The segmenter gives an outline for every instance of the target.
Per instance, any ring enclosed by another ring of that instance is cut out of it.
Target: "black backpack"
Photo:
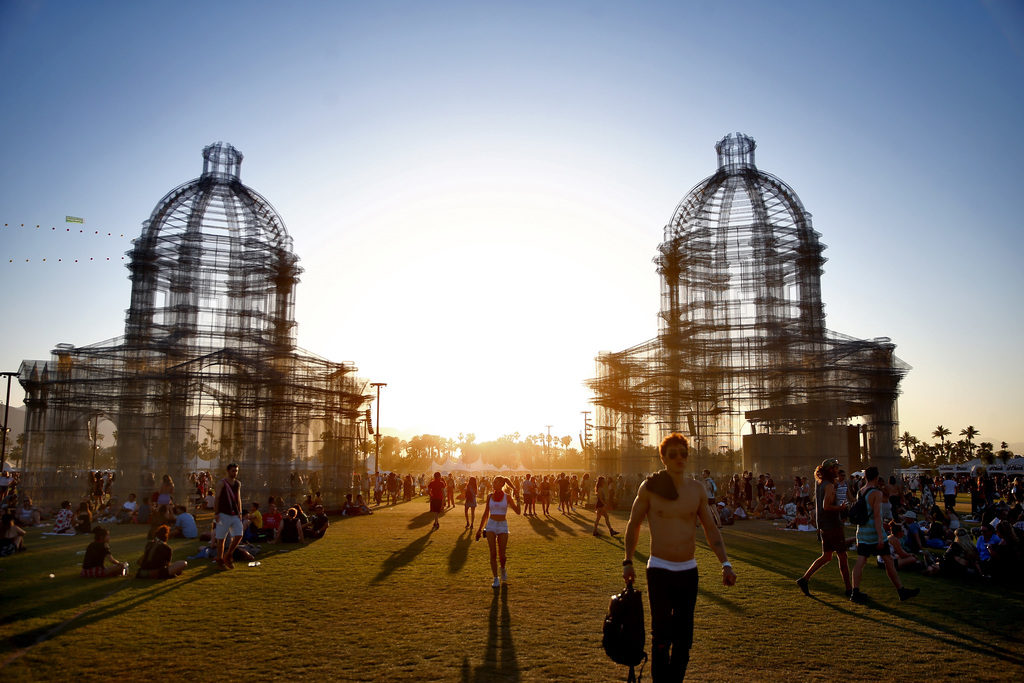
[[[611,597],[603,626],[602,645],[606,653],[614,662],[631,667],[627,681],[631,682],[640,680],[635,673],[635,667],[646,660],[645,644],[646,636],[645,631],[643,602],[641,593],[633,588],[632,584],[628,583],[623,591]],[[643,665],[639,673],[642,678]]]
[[[870,517],[870,511],[867,502],[868,494],[875,488],[868,488],[858,496],[856,501],[849,511],[848,517],[849,523],[859,526],[866,524]]]

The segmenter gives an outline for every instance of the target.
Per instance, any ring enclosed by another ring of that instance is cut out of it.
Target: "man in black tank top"
[[[831,561],[833,554],[837,557],[847,596],[851,596],[852,588],[842,516],[846,503],[841,504],[837,501],[835,482],[839,468],[839,461],[829,457],[814,471],[815,483],[814,495],[815,499],[817,524],[822,546],[822,553],[796,582],[805,595],[810,595],[808,585],[810,577],[822,567]]]
[[[243,532],[241,518],[240,482],[237,478],[238,470],[238,464],[232,463],[227,466],[227,476],[218,483],[214,506],[215,532],[216,538],[219,542],[219,549],[216,561],[221,568],[233,569],[233,553],[241,541]],[[231,537],[230,543],[226,540]]]

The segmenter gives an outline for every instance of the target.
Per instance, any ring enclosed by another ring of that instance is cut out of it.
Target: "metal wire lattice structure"
[[[637,471],[650,467],[650,447],[673,430],[688,434],[699,456],[712,463],[714,453],[743,451],[743,468],[780,471],[820,461],[827,454],[840,456],[852,465],[867,456],[889,468],[896,463],[898,384],[910,367],[896,357],[889,339],[861,340],[827,330],[821,295],[824,247],[796,193],[780,179],[755,167],[753,138],[735,132],[717,142],[718,170],[693,188],[676,207],[654,261],[662,281],[658,337],[631,348],[597,356],[598,377],[589,381],[597,408],[595,466],[603,471]]]
[[[25,484],[42,500],[80,497],[84,485],[76,479],[95,462],[88,431],[104,418],[116,427],[116,468],[121,490],[148,496],[164,473],[179,481],[195,470],[220,470],[230,460],[241,464],[247,496],[274,495],[295,498],[302,493],[318,489],[335,502],[350,488],[360,437],[358,419],[371,398],[353,363],[332,362],[296,347],[295,290],[301,271],[283,220],[267,200],[240,182],[241,153],[225,142],[205,147],[202,176],[171,191],[159,201],[130,252],[131,297],[123,336],[88,346],[57,345],[49,361],[22,361],[18,378],[26,392]]]

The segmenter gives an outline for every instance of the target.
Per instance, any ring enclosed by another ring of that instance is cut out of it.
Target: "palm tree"
[[[966,428],[961,430],[959,434],[960,436],[964,436],[967,443],[968,453],[969,457],[973,456],[975,446],[973,443],[973,438],[981,433],[972,426],[974,425],[970,425]]]
[[[912,452],[914,447],[919,441],[916,437],[912,436],[907,430],[898,439],[898,441],[902,446],[904,450],[904,454],[908,459],[912,457]]]
[[[950,435],[951,431],[942,425],[938,425],[936,429],[932,432],[932,436],[940,439],[941,444],[940,448],[944,451],[946,450],[945,445],[945,437]]]

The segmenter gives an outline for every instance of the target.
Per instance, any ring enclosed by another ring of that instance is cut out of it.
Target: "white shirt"
[[[951,479],[947,479],[943,481],[944,493],[946,495],[956,495],[956,482]]]

